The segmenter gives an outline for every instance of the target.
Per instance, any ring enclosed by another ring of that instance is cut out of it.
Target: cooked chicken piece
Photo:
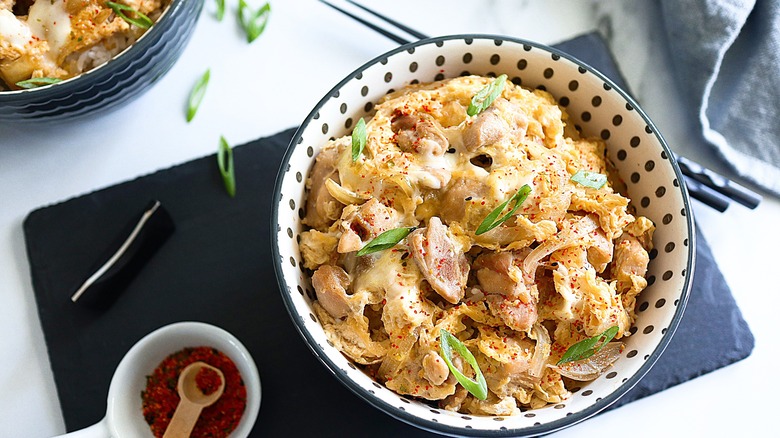
[[[526,303],[519,299],[511,299],[505,296],[495,294],[491,294],[486,297],[490,311],[501,319],[506,325],[514,330],[521,331],[529,331],[536,322],[538,317],[535,299],[530,302]]]
[[[319,302],[326,311],[336,319],[345,318],[351,311],[348,295],[346,291],[350,284],[350,279],[347,273],[341,268],[337,266],[327,265],[322,265],[312,274],[312,285],[314,288]]]
[[[354,205],[350,205],[344,208],[341,219],[340,226],[342,232],[337,251],[340,253],[346,253],[360,250],[365,243],[376,237],[383,232],[393,229],[397,223],[397,212],[393,209],[385,206],[375,198],[371,198],[360,206]]]
[[[306,214],[303,219],[303,223],[313,228],[324,231],[335,221],[340,217],[343,206],[328,192],[325,182],[328,178],[338,182],[339,177],[336,167],[339,157],[338,147],[329,147],[324,149],[318,154],[307,182],[309,190],[306,203]]]
[[[440,216],[445,223],[450,224],[456,221],[460,222],[464,220],[467,205],[473,200],[483,199],[486,195],[488,191],[488,187],[483,183],[474,179],[466,178],[460,178],[452,181],[442,196],[440,206]]]
[[[527,119],[519,106],[503,98],[499,98],[486,110],[477,116],[463,131],[463,144],[467,151],[472,152],[482,147],[496,143],[508,136],[518,138],[524,136],[528,125]]]
[[[587,251],[587,260],[599,273],[603,272],[607,266],[612,261],[613,253],[613,243],[607,239],[605,233],[601,228],[597,228],[592,236],[592,246],[589,247]]]
[[[440,407],[449,411],[459,411],[463,403],[466,399],[469,394],[468,390],[464,387],[462,385],[458,385],[454,394],[451,395],[440,401],[439,405]]]
[[[441,385],[446,380],[449,375],[449,369],[443,358],[435,351],[431,351],[423,358],[423,362],[424,377],[434,385]]]
[[[648,253],[636,237],[624,233],[618,240],[615,246],[615,259],[612,273],[614,278],[618,280],[619,285],[622,290],[626,286],[631,287],[633,277],[643,277],[646,273],[649,262],[649,257]]]
[[[419,229],[410,234],[407,239],[413,257],[419,269],[435,291],[447,301],[454,304],[458,303],[463,296],[469,270],[468,260],[463,252],[448,234],[448,228],[435,216],[430,219],[426,228]]]
[[[433,118],[424,113],[418,116],[401,114],[392,120],[392,130],[396,135],[396,139],[399,147],[405,152],[410,152],[426,156],[442,156],[449,147],[449,143],[442,131],[439,124]]]
[[[483,146],[493,144],[497,142],[506,135],[510,128],[508,125],[492,106],[477,116],[473,122],[467,126],[463,132],[463,144],[467,151],[472,152]]]
[[[520,267],[522,260],[531,250],[521,251],[486,252],[479,255],[474,262],[473,266],[476,271],[476,276],[482,289],[485,293],[500,294],[512,299],[519,299],[525,303],[530,303],[532,298],[528,287],[523,279],[523,273]]]

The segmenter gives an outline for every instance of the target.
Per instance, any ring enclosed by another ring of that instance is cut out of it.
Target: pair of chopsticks
[[[737,183],[685,157],[675,154],[676,160],[683,174],[686,186],[691,197],[720,212],[725,212],[733,200],[751,209],[755,209],[763,199],[760,195]],[[406,44],[413,41],[379,26],[367,20],[325,0],[319,0],[323,3],[357,21],[390,39],[400,44]],[[424,39],[428,36],[351,0],[345,0],[349,3],[417,39]]]

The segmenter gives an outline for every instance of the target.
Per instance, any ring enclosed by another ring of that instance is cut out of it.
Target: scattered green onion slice
[[[441,354],[447,365],[450,371],[456,378],[460,384],[478,399],[483,400],[487,398],[488,390],[486,381],[478,365],[474,356],[462,342],[445,329],[440,329],[440,348]],[[474,370],[476,376],[476,380],[470,379],[460,372],[452,363],[452,352],[453,348]]]
[[[119,16],[127,22],[143,29],[148,29],[153,25],[153,21],[149,17],[129,6],[124,4],[107,1],[106,6],[110,7],[118,17]],[[130,12],[134,15],[134,17],[130,17],[125,14],[125,11]]]
[[[187,122],[190,122],[194,117],[204,96],[210,77],[210,69],[207,69],[206,71],[196,83],[189,96],[187,114]]]
[[[235,176],[232,149],[224,137],[225,136],[221,136],[219,149],[217,154],[217,158],[219,170],[222,177],[225,188],[230,197],[235,197],[236,187]]]
[[[218,21],[222,21],[224,17],[225,9],[225,0],[216,0],[217,8],[216,14],[216,18]]]
[[[468,108],[467,113],[470,117],[480,113],[489,107],[501,93],[503,90],[506,82],[507,76],[506,74],[502,74],[482,89],[475,95],[474,95]]]
[[[356,124],[351,136],[352,140],[352,160],[353,162],[357,161],[365,146],[367,141],[367,134],[365,121],[361,117]]]
[[[25,89],[30,89],[57,83],[63,80],[58,78],[44,77],[34,78],[16,82],[16,86]]]
[[[267,1],[261,8],[256,11],[252,10],[245,0],[239,0],[239,4],[238,15],[241,26],[247,35],[247,39],[249,43],[253,42],[264,30],[268,21],[271,9],[270,5]]]
[[[357,256],[362,256],[387,249],[391,248],[406,237],[410,233],[416,229],[416,227],[403,227],[386,231],[380,234],[374,239],[367,244],[356,253]]]
[[[561,358],[556,364],[559,365],[569,362],[577,361],[589,358],[599,351],[616,336],[619,330],[618,326],[613,326],[600,334],[576,343],[569,347]]]
[[[571,178],[571,180],[581,185],[592,188],[596,189],[600,189],[606,184],[607,180],[607,176],[600,173],[583,170],[578,170]]]
[[[531,191],[530,186],[526,184],[521,187],[515,195],[514,195],[490,212],[479,226],[475,232],[475,235],[480,235],[489,231],[498,226],[513,216],[523,202],[524,202]],[[511,201],[515,201],[514,208],[501,218],[497,218],[500,214],[507,206]]]

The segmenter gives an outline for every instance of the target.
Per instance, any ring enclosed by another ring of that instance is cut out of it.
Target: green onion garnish
[[[367,244],[356,253],[357,256],[362,256],[387,249],[391,248],[406,237],[410,233],[416,229],[416,227],[403,227],[386,231],[380,234],[374,239]]]
[[[248,42],[251,43],[264,31],[269,17],[271,8],[269,3],[267,2],[259,9],[256,11],[252,11],[252,10],[245,0],[239,0],[239,4],[238,15],[241,26],[247,35]]]
[[[365,121],[361,117],[356,124],[351,136],[352,142],[352,160],[353,162],[357,161],[365,146],[367,141],[367,134]]]
[[[618,326],[613,326],[602,333],[593,337],[578,342],[569,347],[561,358],[556,364],[559,365],[569,362],[579,361],[587,358],[593,355],[599,351],[617,335],[619,329]]]
[[[30,89],[53,84],[57,83],[63,80],[58,78],[44,77],[39,78],[33,78],[17,82],[16,81],[16,86],[25,89]]]
[[[475,95],[474,95],[468,108],[467,113],[470,117],[480,113],[489,107],[500,94],[503,91],[507,77],[507,74],[502,74],[489,84],[482,89]]]
[[[606,184],[607,180],[607,176],[596,172],[592,172],[584,170],[578,170],[571,178],[571,180],[580,184],[584,186],[596,189],[600,189]]]
[[[118,17],[119,16],[127,22],[143,29],[148,29],[153,25],[153,21],[149,17],[129,6],[124,4],[107,1],[106,6],[110,7]],[[125,11],[132,13],[134,17],[130,17],[125,14]]]
[[[191,92],[188,101],[187,118],[187,122],[190,122],[194,117],[204,96],[210,77],[210,69],[207,69],[206,71],[197,82]]]
[[[450,371],[456,378],[460,384],[478,399],[483,400],[487,398],[488,390],[486,381],[473,355],[463,343],[453,335],[445,329],[440,329],[440,348],[441,354],[447,365]],[[460,372],[452,363],[452,348],[471,366],[474,371],[476,376],[476,380],[472,380]]]
[[[517,193],[490,212],[476,230],[475,235],[480,235],[489,231],[498,226],[513,216],[520,206],[526,199],[532,190],[529,185],[526,184],[520,188]],[[511,201],[515,201],[514,208],[501,218],[497,218],[500,214],[507,206]]]
[[[217,8],[216,15],[216,19],[221,22],[224,17],[225,9],[225,0],[216,0]]]
[[[223,135],[221,136],[219,149],[217,155],[218,166],[227,192],[231,197],[235,196],[236,189],[235,174],[234,169],[232,149],[227,142]]]

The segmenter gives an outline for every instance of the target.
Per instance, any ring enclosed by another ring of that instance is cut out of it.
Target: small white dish
[[[249,435],[258,416],[261,399],[261,385],[258,370],[249,352],[236,337],[221,328],[201,322],[179,322],[162,327],[147,335],[135,344],[126,354],[117,367],[110,384],[108,396],[106,416],[99,422],[87,428],[64,435],[62,437],[77,438],[107,437],[122,438],[129,437],[136,438],[153,436],[150,428],[142,414],[141,392],[146,386],[146,377],[169,355],[187,347],[209,346],[215,348],[225,354],[234,362],[242,377],[247,391],[247,404],[243,415],[236,429],[232,432],[231,437],[244,438]]]

